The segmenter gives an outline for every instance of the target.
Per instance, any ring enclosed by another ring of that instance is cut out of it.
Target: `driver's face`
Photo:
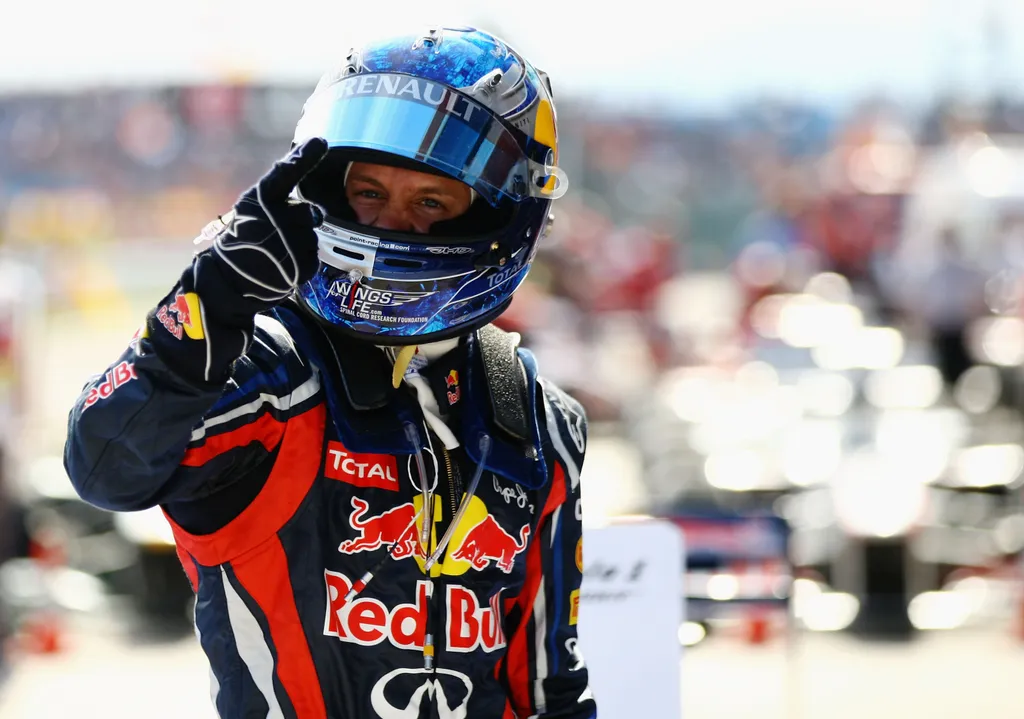
[[[345,189],[346,195],[359,223],[383,229],[424,234],[428,233],[433,223],[456,218],[467,211],[471,202],[471,192],[469,186],[454,179],[406,169],[354,161],[349,171]]]

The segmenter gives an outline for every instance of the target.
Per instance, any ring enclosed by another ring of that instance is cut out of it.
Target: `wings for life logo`
[[[493,566],[506,574],[511,574],[517,556],[526,550],[530,533],[530,524],[524,524],[515,535],[503,528],[478,497],[472,497],[465,513],[455,530],[443,559],[431,567],[431,576],[460,576],[471,569],[481,571]],[[423,572],[425,565],[425,558],[419,539],[422,523],[421,514],[422,498],[417,495],[412,502],[397,506],[376,515],[369,513],[366,501],[356,497],[352,498],[353,511],[349,518],[356,535],[340,543],[338,551],[343,554],[353,554],[393,547],[393,556],[397,559],[413,557]],[[442,511],[442,498],[435,495],[433,516],[438,521]],[[431,546],[436,546],[440,537],[436,524],[431,528]]]
[[[329,296],[342,300],[337,308],[343,314],[359,318],[393,322],[421,323],[427,321],[426,317],[405,317],[395,308],[422,300],[436,293],[432,291],[400,291],[392,289],[383,290],[360,284],[354,286],[348,278],[335,280],[328,291]]]

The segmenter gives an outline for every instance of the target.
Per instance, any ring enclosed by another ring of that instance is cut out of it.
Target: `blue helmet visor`
[[[493,206],[506,196],[517,202],[527,197],[556,197],[560,183],[547,183],[552,175],[561,178],[561,171],[553,166],[553,151],[497,118],[490,110],[469,96],[443,84],[405,74],[373,73],[349,76],[315,93],[308,101],[296,129],[294,142],[298,144],[313,137],[324,138],[330,147],[376,150],[423,163],[472,187]]]

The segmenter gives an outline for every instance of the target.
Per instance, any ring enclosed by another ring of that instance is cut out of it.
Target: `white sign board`
[[[683,536],[679,529],[667,522],[651,520],[639,522],[584,529],[583,549],[584,577],[580,595],[578,621],[579,645],[590,673],[590,683],[601,719],[681,718],[681,670],[682,648],[678,638],[679,627],[683,621]]]

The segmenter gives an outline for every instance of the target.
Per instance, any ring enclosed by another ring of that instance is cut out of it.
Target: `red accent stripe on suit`
[[[269,414],[264,414],[253,422],[221,434],[208,436],[202,445],[187,450],[181,465],[191,467],[199,467],[216,457],[232,449],[246,446],[254,442],[259,442],[269,451],[277,446],[286,428],[286,423],[275,418]]]
[[[276,651],[276,674],[300,719],[327,719],[326,709],[323,694],[311,653],[299,616],[290,579],[286,554],[280,540],[275,537],[272,541],[265,543],[259,550],[231,563],[236,577],[242,586],[259,606],[267,620],[271,641]]]
[[[532,714],[531,679],[528,642],[533,639],[528,629],[543,572],[541,531],[538,531],[527,551],[525,581],[516,601],[521,610],[521,621],[515,633],[510,639],[505,655],[496,667],[496,674],[500,672],[502,663],[506,663],[511,704],[516,714],[524,717]],[[566,496],[563,466],[556,462],[552,484],[538,524],[539,529],[564,502]],[[508,705],[504,716],[509,716]]]
[[[208,535],[192,535],[181,528],[165,513],[174,533],[176,541],[203,566],[217,566],[231,561],[274,536],[294,515],[319,475],[321,465],[326,417],[326,405],[320,404],[288,420],[275,464],[262,490],[247,508],[237,517],[220,530]]]

